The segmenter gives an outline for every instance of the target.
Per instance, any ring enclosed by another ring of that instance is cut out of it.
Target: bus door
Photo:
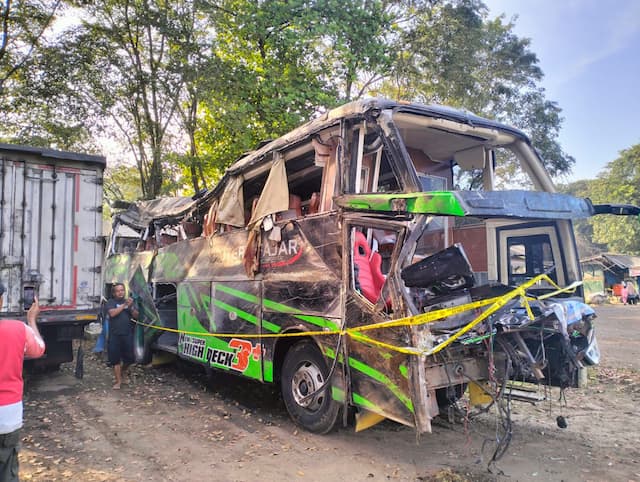
[[[385,226],[354,222],[346,225],[345,259],[349,259],[348,271],[343,279],[348,280],[345,310],[346,328],[353,328],[385,321],[400,317],[403,310],[398,292],[398,283],[393,274],[402,242],[403,233],[401,229],[390,224]],[[359,408],[359,413],[367,417],[371,413],[409,425],[414,425],[415,418],[409,378],[410,366],[410,355],[385,348],[376,342],[380,342],[395,346],[406,346],[410,335],[406,326],[362,332],[362,336],[349,336],[348,353],[348,363],[350,383],[350,402]]]
[[[497,280],[506,285],[517,286],[539,275],[546,274],[557,284],[563,286],[567,284],[565,256],[563,250],[563,244],[555,222],[532,222],[506,226],[496,226],[496,241],[497,255],[495,261]]]

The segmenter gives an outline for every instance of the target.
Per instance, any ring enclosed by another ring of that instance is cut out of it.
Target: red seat
[[[356,285],[365,298],[374,303],[379,299],[385,278],[381,271],[381,265],[382,259],[379,253],[375,252],[372,255],[371,250],[366,238],[362,232],[355,232],[353,260],[356,269]]]
[[[372,253],[370,263],[374,282],[378,295],[382,290],[382,288],[386,280],[385,275],[381,272],[382,261],[382,257],[378,251]]]
[[[302,211],[301,198],[296,195],[289,195],[289,208],[287,211],[283,211],[276,214],[276,220],[293,219],[297,218],[302,217]]]
[[[320,193],[314,192],[311,196],[308,207],[308,214],[314,214],[318,213],[319,209],[320,201]]]

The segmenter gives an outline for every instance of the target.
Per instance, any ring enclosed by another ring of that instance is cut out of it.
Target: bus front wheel
[[[329,371],[324,358],[316,345],[310,342],[302,342],[294,345],[287,353],[282,367],[281,388],[283,399],[288,412],[295,423],[301,427],[313,433],[325,434],[331,431],[337,422],[341,405],[332,399],[330,382],[325,384],[328,378]]]

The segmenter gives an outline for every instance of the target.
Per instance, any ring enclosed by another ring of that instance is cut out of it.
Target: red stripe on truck
[[[77,173],[74,177],[75,177],[75,211],[79,213],[80,207],[80,177]]]

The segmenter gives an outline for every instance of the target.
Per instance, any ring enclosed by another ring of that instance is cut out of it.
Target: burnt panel
[[[402,278],[408,287],[416,287],[427,288],[436,293],[446,293],[456,290],[473,286],[474,279],[471,267],[461,246],[456,244],[403,269],[401,273]]]
[[[339,316],[339,311],[340,291],[341,287],[339,282],[335,280],[328,280],[318,279],[323,273],[310,273],[307,281],[301,281],[289,282],[285,281],[267,282],[264,283],[264,296],[265,300],[274,301],[288,306],[305,313],[316,313],[328,316]]]
[[[325,279],[337,281],[338,277],[333,270],[329,269],[297,221],[290,221],[281,226],[277,226],[271,231],[262,233],[260,268],[265,280],[279,280],[293,282]],[[336,244],[333,249],[337,249]]]
[[[247,244],[248,234],[246,230],[234,230],[229,232],[207,238],[202,245],[202,249],[189,271],[188,277],[194,279],[209,280],[237,276],[246,277],[242,262],[243,255]]]
[[[313,216],[298,220],[299,227],[309,244],[321,259],[331,273],[337,277],[341,277],[342,262],[341,251],[342,247],[341,232],[337,222],[337,214],[332,213],[327,215]]]

